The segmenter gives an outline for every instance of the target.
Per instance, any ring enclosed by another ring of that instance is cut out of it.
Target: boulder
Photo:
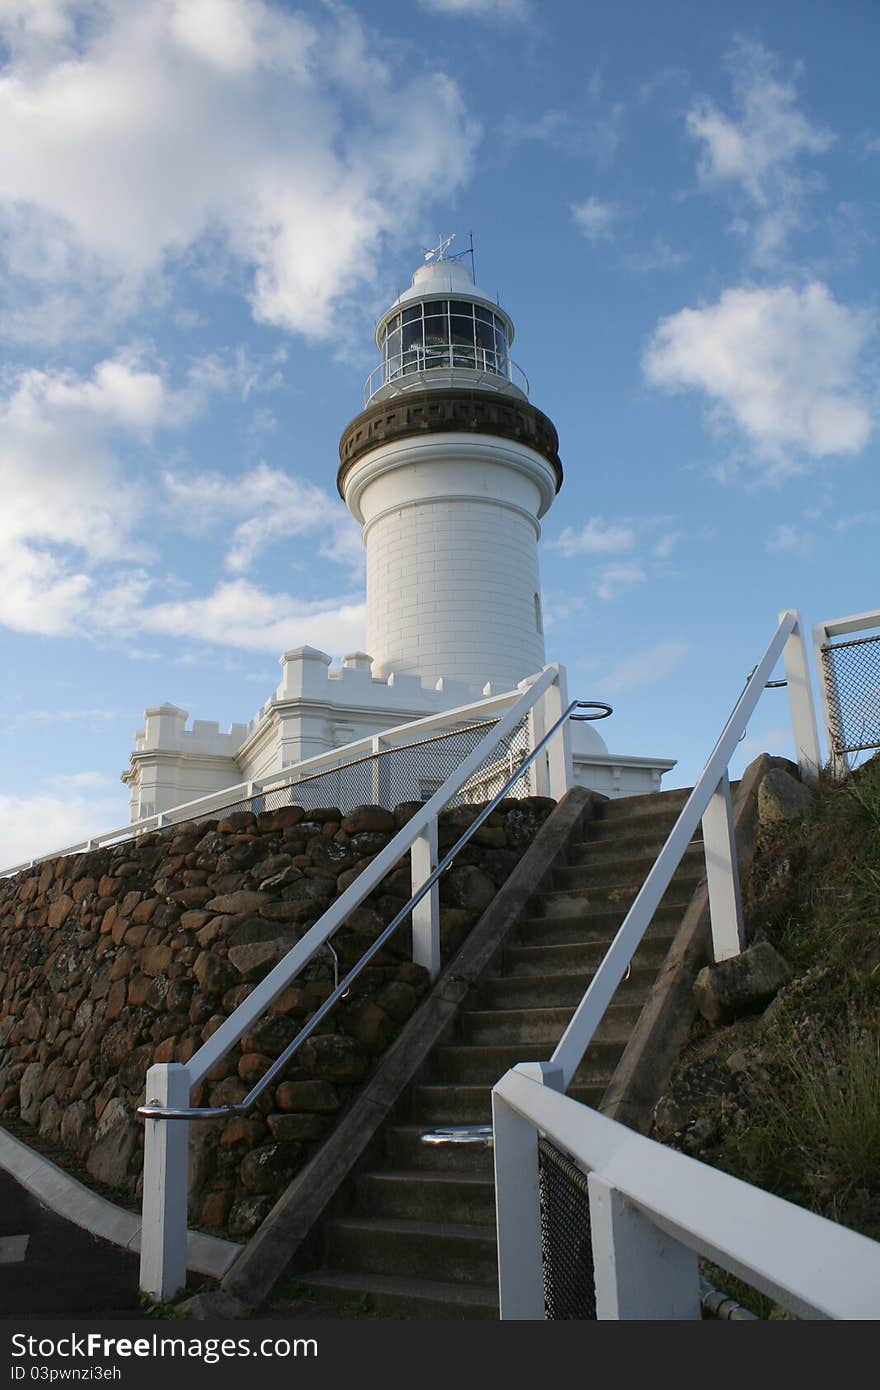
[[[468,912],[482,913],[494,899],[496,890],[492,881],[482,870],[472,865],[461,865],[450,870],[441,881],[441,895],[450,905]]]
[[[194,974],[200,988],[205,994],[214,995],[223,993],[234,985],[238,979],[236,968],[229,961],[213,952],[205,950],[200,953],[193,968]]]
[[[367,1060],[362,1048],[354,1039],[342,1034],[322,1034],[308,1038],[299,1051],[299,1059],[312,1075],[329,1082],[350,1084],[359,1081],[367,1071]]]
[[[364,832],[377,832],[394,833],[398,827],[393,813],[381,807],[374,805],[362,805],[354,808],[345,818],[342,822],[341,828],[350,835],[354,835]]]
[[[771,768],[763,777],[758,789],[757,803],[759,820],[763,824],[791,823],[803,818],[810,806],[813,794],[810,789],[783,768]]]
[[[255,913],[270,900],[265,893],[244,889],[210,898],[206,905],[208,910],[218,913],[228,914]]]
[[[713,965],[706,966],[699,972],[693,988],[696,1004],[703,1017],[711,1024],[726,1024],[741,1015],[758,1011],[766,1006],[790,977],[788,965],[768,942],[759,942],[739,955]]]
[[[275,1192],[292,1178],[297,1169],[302,1150],[298,1142],[276,1142],[260,1146],[249,1153],[241,1163],[239,1174],[243,1185],[253,1194],[267,1194]]]
[[[229,952],[229,960],[241,976],[248,980],[260,979],[292,949],[288,939],[278,938],[273,940],[248,944],[231,948]]]
[[[125,1185],[130,1161],[137,1148],[138,1131],[126,1102],[117,1096],[109,1101],[102,1112],[95,1135],[95,1140],[85,1166],[93,1178],[111,1187],[121,1187]]]

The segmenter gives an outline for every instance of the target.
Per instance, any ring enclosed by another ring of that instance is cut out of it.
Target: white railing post
[[[414,962],[428,969],[432,982],[439,976],[441,962],[439,920],[439,885],[436,881],[412,911],[412,957]],[[432,818],[414,841],[411,848],[411,878],[413,895],[423,885],[437,866],[438,858],[438,835],[437,818]]]
[[[374,805],[380,805],[381,788],[380,783],[380,776],[381,760],[379,756],[382,744],[381,738],[377,735],[372,738],[371,742],[372,758],[370,766],[371,776],[371,798]]]
[[[537,701],[529,711],[527,723],[528,751],[532,751],[543,737],[549,725],[544,722],[547,713],[546,704],[549,690],[543,698]],[[533,764],[528,774],[531,792],[538,796],[550,796],[550,779],[546,751]]]
[[[845,760],[838,757],[835,751],[835,742],[832,717],[832,699],[837,705],[837,693],[833,686],[833,675],[826,663],[822,648],[828,641],[828,631],[825,623],[817,623],[812,629],[815,664],[818,674],[821,701],[831,774],[835,779],[839,779],[845,770]]]
[[[140,1288],[155,1300],[165,1300],[174,1296],[186,1285],[187,1261],[188,1141],[190,1122],[181,1120],[168,1121],[147,1118],[145,1122],[145,1132],[140,1267]],[[155,1064],[148,1070],[146,1082],[147,1102],[171,1108],[189,1107],[190,1077],[185,1064]]]
[[[699,1271],[696,1252],[663,1232],[618,1192],[614,1186],[596,1173],[589,1173],[588,1182],[597,1320],[699,1320],[701,1316]]]
[[[549,745],[547,751],[548,781],[548,794],[559,802],[573,784],[573,770],[570,721],[566,720]],[[551,728],[562,715],[569,703],[566,674],[564,667],[559,666],[557,680],[544,692],[543,703],[544,730]],[[543,759],[537,761],[542,764]]]
[[[702,823],[714,958],[716,962],[738,955],[745,945],[745,933],[742,909],[731,793],[728,775],[725,771],[702,817]]]
[[[523,1117],[493,1090],[492,1103],[500,1320],[544,1320],[545,1306],[542,1259],[538,1143],[538,1131],[533,1121]],[[559,1091],[562,1086],[562,1070],[545,1063],[519,1065],[515,1071]]]
[[[795,745],[796,757],[802,780],[808,784],[815,784],[818,779],[821,760],[809,666],[800,615],[796,613],[796,623],[784,647],[783,656]]]

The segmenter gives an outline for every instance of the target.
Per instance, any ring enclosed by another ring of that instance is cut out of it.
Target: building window
[[[536,592],[534,596],[536,630],[539,635],[543,635],[543,625],[540,595]]]

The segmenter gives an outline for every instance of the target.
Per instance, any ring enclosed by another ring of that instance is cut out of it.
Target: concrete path
[[[138,1299],[138,1257],[91,1235],[49,1210],[5,1172],[0,1171],[0,1319],[102,1316],[133,1318],[143,1316]]]

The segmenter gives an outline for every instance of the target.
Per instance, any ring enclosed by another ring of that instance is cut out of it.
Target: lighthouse
[[[454,680],[474,691],[510,689],[544,664],[545,652],[538,552],[540,525],[563,481],[557,434],[552,422],[529,401],[527,379],[511,358],[515,327],[509,315],[477,286],[462,261],[445,258],[443,242],[376,324],[376,342],[382,362],[367,380],[366,407],[342,432],[337,488],[348,509],[362,527],[367,557],[366,649],[373,657],[373,675],[383,679],[393,672],[418,674],[428,687]]]
[[[447,256],[450,237],[427,255],[408,288],[381,315],[375,331],[380,363],[366,380],[365,407],[344,429],[339,445],[338,492],[362,529],[367,559],[365,649],[344,655],[338,668],[321,648],[299,645],[280,654],[281,682],[250,721],[221,731],[217,723],[197,718],[188,728],[188,712],[167,701],[148,708],[123,780],[129,788],[133,821],[230,787],[261,780],[369,736],[377,749],[385,730],[452,710],[468,721],[478,716],[481,697],[511,692],[543,667],[547,658],[538,559],[541,524],[563,483],[555,425],[529,399],[527,378],[513,360],[514,325],[510,315],[479,288],[465,263]],[[611,754],[594,725],[580,724],[571,732],[574,780],[611,797],[657,790],[673,759]]]

